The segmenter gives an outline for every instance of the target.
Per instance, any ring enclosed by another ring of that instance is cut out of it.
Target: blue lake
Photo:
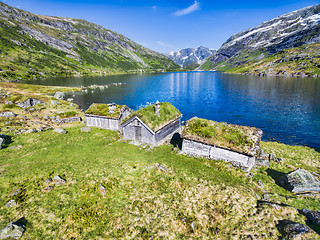
[[[106,103],[114,102],[127,105],[134,110],[144,105],[158,101],[169,101],[183,113],[183,120],[187,120],[193,116],[230,123],[258,127],[264,131],[263,140],[274,140],[293,145],[307,145],[314,148],[320,148],[320,78],[262,77],[235,75],[212,72],[183,72],[181,73],[146,74],[88,77],[57,78],[31,81],[27,83],[46,85],[63,86],[83,86],[98,85],[109,86],[104,88],[89,89],[85,92],[74,93],[74,102],[80,105],[85,111],[93,102]]]

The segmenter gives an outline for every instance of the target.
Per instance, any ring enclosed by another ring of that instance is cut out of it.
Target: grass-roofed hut
[[[180,129],[182,116],[181,112],[168,102],[161,103],[157,102],[157,103],[138,110],[132,113],[128,118],[123,121],[122,126],[123,127],[122,131],[124,139],[134,140],[147,143],[153,145],[159,145],[168,140]]]
[[[118,105],[114,103],[106,104],[100,104],[94,103],[89,107],[85,113],[86,118],[87,126],[94,127],[98,127],[100,128],[118,131],[122,130],[121,129],[121,121],[129,116],[132,112],[129,107],[128,107],[124,105]]]
[[[262,130],[253,127],[241,126],[219,122],[212,121],[195,117],[186,122],[186,125],[182,133],[183,142],[182,145],[182,152],[186,154],[230,162],[234,165],[246,170],[250,169],[255,163],[255,158],[257,155],[262,135]]]

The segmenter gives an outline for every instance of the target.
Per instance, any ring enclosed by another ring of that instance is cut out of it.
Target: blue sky
[[[84,19],[99,24],[106,28],[117,32],[148,48],[164,53],[190,47],[196,47],[200,45],[214,49],[218,49],[229,37],[236,33],[281,15],[301,8],[320,3],[320,1],[314,0],[296,1],[298,0],[270,0],[266,1],[248,0],[223,0],[217,1],[211,0],[182,0],[184,1],[167,0],[76,0],[1,0],[5,3],[37,14],[78,18]]]

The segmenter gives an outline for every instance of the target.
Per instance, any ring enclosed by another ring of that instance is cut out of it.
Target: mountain
[[[286,75],[287,73],[273,71],[273,66],[272,57],[282,53],[282,57],[302,61],[311,57],[315,61],[307,68],[314,69],[307,73],[300,70],[298,65],[296,68],[290,68],[291,72],[289,75],[301,73],[303,75],[312,75],[318,72],[318,61],[320,56],[316,54],[311,55],[305,54],[303,46],[320,42],[320,5],[314,5],[283,15],[254,27],[236,34],[229,38],[216,53],[211,56],[207,62],[202,65],[202,69],[209,69],[234,72],[241,68],[241,73],[251,73],[246,71],[245,66],[254,65],[258,66],[263,60],[270,65],[267,66],[271,73],[260,72],[257,69],[256,74],[267,75]],[[285,55],[287,49],[291,49],[291,57]],[[271,62],[265,60],[269,58]],[[300,52],[297,54],[292,54],[295,53]]]
[[[101,74],[134,71],[161,71],[179,69],[178,65],[164,55],[143,47],[122,35],[85,20],[62,17],[54,17],[37,15],[12,7],[0,2],[0,49],[2,57],[0,61],[0,78],[4,79],[27,78],[33,78],[47,76],[54,76],[64,74],[78,75],[89,74]]]
[[[184,67],[188,65],[196,63],[196,64],[200,64],[203,63],[206,58],[213,54],[216,50],[211,50],[205,47],[201,46],[200,47],[194,48],[189,48],[183,49],[179,51],[174,52],[170,52],[167,56],[174,61],[174,62],[182,67]]]

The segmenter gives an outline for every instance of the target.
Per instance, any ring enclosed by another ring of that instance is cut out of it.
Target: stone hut
[[[216,160],[222,160],[230,163],[235,166],[248,171],[255,165],[255,159],[258,153],[260,143],[262,135],[262,130],[256,128],[241,126],[219,122],[212,121],[195,117],[186,122],[186,125],[182,133],[183,142],[182,143],[182,153],[198,157],[204,157]]]
[[[129,107],[128,107],[124,105],[118,105],[114,103],[106,104],[100,104],[94,103],[89,107],[85,113],[86,118],[87,126],[92,127],[98,127],[100,128],[118,131],[122,130],[121,129],[121,121],[129,116],[132,112]]]
[[[161,103],[157,102],[157,103],[138,110],[132,113],[128,118],[123,121],[122,126],[123,139],[133,140],[146,143],[152,145],[160,145],[166,141],[171,139],[174,134],[180,130],[182,113],[172,105],[168,102]]]

